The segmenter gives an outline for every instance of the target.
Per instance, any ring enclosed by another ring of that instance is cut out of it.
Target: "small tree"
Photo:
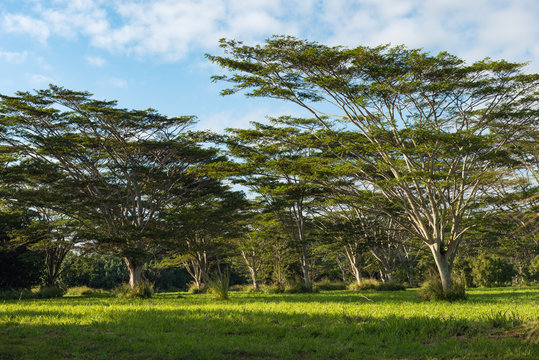
[[[311,286],[309,262],[310,253],[306,227],[309,222],[309,209],[320,190],[304,177],[304,169],[318,150],[308,146],[309,140],[313,139],[311,134],[291,125],[302,120],[287,118],[271,119],[272,125],[264,125],[260,123],[253,123],[255,129],[228,129],[228,136],[223,140],[228,147],[229,154],[239,162],[222,169],[234,178],[236,183],[246,186],[259,195],[259,201],[263,202],[268,210],[272,211],[278,219],[291,247],[296,249],[305,285],[309,290]]]

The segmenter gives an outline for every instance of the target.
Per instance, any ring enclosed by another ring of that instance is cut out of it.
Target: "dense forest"
[[[227,73],[212,79],[230,85],[222,95],[243,94],[294,103],[310,115],[304,118],[286,116],[253,122],[251,127],[218,133],[194,130],[195,116],[166,117],[153,110],[131,110],[117,107],[116,102],[97,100],[92,94],[51,85],[48,89],[0,96],[0,198],[0,289],[22,289],[41,285],[61,287],[85,286],[110,290],[127,281],[133,289],[147,280],[160,290],[204,289],[213,280],[304,291],[330,283],[357,288],[375,278],[380,283],[416,287],[426,280],[436,278],[445,293],[458,286],[522,285],[539,282],[539,116],[539,74],[525,74],[525,65],[487,59],[469,65],[447,52],[436,55],[402,47],[331,47],[289,37],[274,37],[262,45],[248,46],[236,41],[222,41],[225,56],[207,56]]]

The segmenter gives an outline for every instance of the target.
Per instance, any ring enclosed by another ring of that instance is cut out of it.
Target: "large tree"
[[[152,110],[129,110],[117,108],[115,102],[94,100],[89,92],[78,92],[51,85],[48,89],[33,92],[19,92],[13,96],[0,96],[0,144],[10,149],[20,162],[30,161],[55,173],[57,178],[50,186],[65,190],[62,196],[52,199],[45,205],[59,213],[77,221],[85,237],[92,240],[100,250],[113,253],[123,258],[130,272],[130,285],[134,286],[140,282],[144,265],[161,240],[171,233],[161,216],[162,210],[169,206],[181,206],[189,202],[192,194],[207,183],[204,176],[193,172],[197,166],[215,160],[216,150],[202,149],[191,134],[185,130],[195,122],[194,116],[170,117],[163,116]]]
[[[324,125],[327,117],[348,121],[348,130],[358,135],[335,138],[342,146],[339,157],[351,167],[350,175],[369,188],[383,195],[399,212],[384,211],[386,215],[428,246],[434,258],[445,291],[452,290],[451,271],[459,245],[472,225],[468,220],[474,211],[489,209],[482,200],[493,192],[510,189],[509,179],[516,175],[512,169],[520,164],[508,148],[523,135],[522,129],[537,118],[538,108],[537,90],[539,74],[526,75],[523,64],[487,59],[468,65],[462,60],[445,52],[435,55],[420,50],[386,46],[349,48],[328,46],[291,37],[273,37],[263,45],[249,46],[234,40],[222,40],[221,45],[225,52],[224,56],[208,56],[211,61],[230,71],[231,75],[216,76],[213,80],[224,80],[232,83],[232,87],[223,91],[224,96],[245,90],[248,96],[275,98],[292,102],[307,110]]]

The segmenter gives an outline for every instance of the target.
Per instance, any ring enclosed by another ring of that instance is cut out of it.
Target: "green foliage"
[[[188,284],[188,292],[191,294],[200,294],[205,293],[208,291],[208,287],[204,284],[201,284],[203,285],[199,287],[193,282],[192,282]]]
[[[529,280],[534,282],[539,283],[539,254],[532,259],[532,260],[528,268]]]
[[[353,282],[348,285],[348,289],[354,291],[363,291],[367,290],[384,291],[395,291],[406,290],[406,287],[404,285],[393,282],[382,282],[378,280],[374,279],[362,279],[361,284],[356,283],[358,282]]]
[[[123,284],[114,289],[114,293],[116,297],[121,298],[125,298],[129,299],[134,298],[151,298],[154,294],[154,284],[147,280],[143,280],[133,288],[128,284]]]
[[[313,293],[319,292],[319,289],[315,287],[309,288],[298,278],[291,278],[293,279],[288,279],[283,289],[283,292],[289,294]]]
[[[228,300],[229,298],[230,280],[230,276],[228,272],[223,273],[225,274],[220,274],[209,281],[208,287],[210,292],[214,295],[215,299],[220,300]]]
[[[465,257],[458,257],[455,261],[453,268],[453,273],[457,281],[461,282],[468,288],[474,286],[474,281],[472,271],[472,265],[473,259]]]
[[[61,287],[53,286],[44,286],[40,287],[36,295],[40,298],[52,298],[61,297],[65,294],[65,290],[60,288]]]
[[[275,152],[304,143],[303,149],[312,148],[312,153],[323,152],[309,161],[287,161],[281,167],[294,175],[298,169],[309,172],[317,185],[326,181],[326,188],[345,205],[358,204],[370,211],[389,217],[413,235],[414,241],[428,245],[437,259],[438,273],[451,275],[451,267],[462,241],[474,226],[474,220],[493,214],[501,198],[515,200],[522,184],[530,184],[537,171],[537,110],[539,106],[539,74],[526,74],[525,64],[487,58],[470,64],[446,52],[432,54],[420,49],[409,49],[404,46],[352,47],[330,46],[289,36],[275,36],[266,40],[264,44],[249,46],[240,41],[221,39],[224,56],[207,55],[208,59],[223,68],[228,74],[213,77],[214,81],[225,81],[230,88],[222,90],[223,95],[242,93],[251,97],[263,97],[284,100],[303,108],[315,118],[285,132],[285,135],[301,133],[296,129],[307,128],[314,139],[310,142],[289,135],[285,143],[268,142],[263,145]],[[365,203],[358,194],[366,193],[385,200]],[[250,151],[248,156],[266,162],[256,151]],[[342,129],[335,128],[334,119],[341,119]],[[323,129],[319,132],[312,124],[315,120]],[[310,162],[318,164],[314,170],[305,165]],[[238,152],[246,151],[244,147],[236,146]],[[498,194],[498,198],[483,194]]]
[[[432,278],[424,282],[421,287],[418,293],[419,298],[424,301],[447,301],[452,302],[466,299],[465,289],[465,285],[456,281],[453,282],[452,290],[448,291],[444,291],[440,279],[436,278]]]
[[[284,293],[284,288],[283,286],[275,285],[261,285],[260,287],[260,291],[265,294],[279,294]]]
[[[110,292],[102,289],[97,289],[91,288],[87,286],[77,286],[79,287],[74,287],[68,288],[65,294],[65,296],[73,296],[78,297],[76,296],[89,297],[104,297],[109,296],[112,294]]]
[[[14,300],[33,299],[38,297],[36,293],[28,289],[19,290],[9,289],[2,289],[4,290],[0,290],[0,300]]]
[[[30,221],[31,215],[30,211],[24,211],[5,208],[4,203],[0,203],[0,291],[14,289],[28,289],[35,285],[39,285],[45,269],[45,253],[42,251],[32,251],[27,247],[31,244],[25,244],[15,247],[10,242],[10,235],[13,231],[25,228]]]
[[[516,273],[513,265],[504,260],[500,257],[486,254],[482,254],[473,259],[471,263],[473,280],[475,285],[484,287],[501,286],[510,283],[513,277]]]
[[[341,281],[332,281],[328,278],[324,279],[314,283],[314,287],[318,288],[320,290],[328,291],[341,290],[345,290],[347,289],[347,285],[345,282]]]
[[[401,291],[406,290],[406,287],[402,284],[398,284],[400,283],[386,281],[386,282],[381,283],[375,287],[375,290],[380,291]]]

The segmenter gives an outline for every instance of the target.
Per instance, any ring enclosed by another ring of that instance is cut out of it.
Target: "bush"
[[[305,285],[303,281],[298,279],[290,279],[284,287],[283,292],[288,294],[307,293],[318,292],[319,290],[314,287],[313,288],[309,288]]]
[[[460,257],[455,260],[453,268],[453,277],[464,283],[467,288],[476,286],[473,281],[472,268],[472,264],[473,258],[466,258]]]
[[[369,290],[374,290],[380,283],[378,280],[374,279],[363,279],[360,284],[356,282],[350,284],[349,289],[352,290],[356,291]]]
[[[191,294],[201,294],[206,293],[208,289],[207,288],[205,284],[204,283],[201,287],[197,287],[197,285],[193,282],[192,282],[188,284],[188,292]]]
[[[484,287],[500,286],[510,282],[516,273],[513,265],[499,257],[485,254],[481,254],[477,258],[473,259],[471,264],[473,280],[476,285]]]
[[[405,290],[406,288],[404,285],[393,282],[387,282],[383,283],[375,279],[363,279],[360,285],[356,282],[351,283],[348,285],[348,289],[354,291],[363,291],[367,290],[384,291],[396,291]]]
[[[107,291],[102,289],[95,289],[85,286],[78,286],[80,287],[75,287],[69,288],[66,292],[65,296],[86,296],[90,297],[99,296],[106,296],[111,294]]]
[[[284,292],[284,288],[282,286],[278,285],[262,285],[264,286],[260,286],[260,291],[265,294],[279,294]]]
[[[528,268],[528,280],[534,282],[539,282],[539,254],[533,258]]]
[[[151,298],[154,293],[154,284],[146,280],[143,280],[142,282],[133,288],[128,284],[123,284],[118,286],[114,291],[115,296],[119,298]]]
[[[324,279],[320,281],[315,283],[315,287],[321,290],[333,291],[336,290],[346,290],[347,286],[348,285],[344,282],[340,281],[332,281],[328,279]]]
[[[21,290],[8,289],[0,291],[0,300],[13,300],[30,299],[37,298],[37,294],[27,289]]]
[[[217,300],[228,300],[229,296],[228,295],[230,287],[230,278],[228,272],[220,276],[217,276],[209,282],[209,288],[211,292]]]
[[[40,287],[37,293],[38,297],[43,298],[54,298],[61,297],[65,294],[64,290],[56,286],[42,286],[44,287]]]
[[[440,279],[436,278],[432,278],[424,282],[418,293],[419,298],[425,301],[451,301],[463,300],[466,298],[465,293],[465,286],[463,283],[456,281],[453,282],[453,286],[451,291],[445,292],[443,290],[442,284]]]
[[[237,284],[229,287],[229,291],[234,292],[259,292],[261,291],[256,289],[250,284]]]
[[[384,282],[386,283],[381,283],[376,286],[375,289],[377,291],[401,291],[406,290],[406,287],[402,284],[401,284],[394,282]]]

